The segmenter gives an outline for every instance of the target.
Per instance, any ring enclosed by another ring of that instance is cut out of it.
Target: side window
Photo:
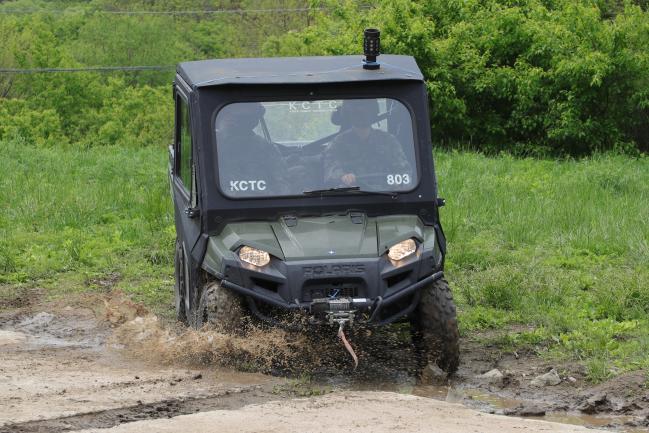
[[[177,158],[178,163],[177,168],[177,174],[188,191],[192,191],[192,143],[189,116],[189,109],[185,100],[178,96],[178,125],[177,138],[178,142],[177,149],[178,153]]]

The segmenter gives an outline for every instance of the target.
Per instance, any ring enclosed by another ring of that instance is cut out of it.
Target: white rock
[[[502,382],[504,376],[502,372],[497,369],[493,369],[477,377],[480,379],[486,382],[493,383]]]
[[[530,382],[532,386],[541,387],[558,385],[562,381],[555,369],[549,370],[549,372],[539,376],[538,376]]]
[[[430,384],[444,384],[447,380],[447,373],[446,373],[434,363],[429,363],[426,368],[422,372],[421,378],[423,382]]]

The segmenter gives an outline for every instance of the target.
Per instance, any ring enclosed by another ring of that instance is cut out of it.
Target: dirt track
[[[561,427],[518,418],[488,415],[484,412],[520,414],[547,413],[542,419],[641,431],[646,426],[648,394],[631,390],[639,378],[629,376],[593,389],[564,380],[560,386],[543,389],[530,388],[527,378],[548,367],[530,357],[498,354],[475,343],[465,342],[462,369],[452,383],[430,377],[419,380],[409,372],[407,346],[383,335],[356,337],[364,363],[353,373],[343,351],[320,340],[312,350],[303,349],[310,342],[279,333],[261,334],[244,339],[213,333],[170,329],[121,296],[103,298],[91,297],[73,301],[34,305],[0,313],[0,432],[57,432],[115,427],[118,432],[160,431],[187,431],[188,421],[198,433],[218,424],[218,431],[374,431],[440,431],[583,431],[575,427]],[[239,368],[273,371],[277,366],[291,366],[289,355],[299,350],[304,352],[299,361],[322,364],[323,368],[293,368],[293,377],[306,370],[312,380],[283,378],[257,373],[243,373],[214,364],[232,364]],[[478,375],[496,365],[506,373],[501,383],[485,383]],[[381,343],[377,350],[362,347],[374,338]],[[315,357],[323,352],[332,356]]]
[[[252,405],[234,410],[220,410],[179,417],[169,420],[155,420],[124,424],[109,431],[117,433],[140,433],[145,432],[174,433],[180,431],[188,433],[219,432],[264,432],[327,433],[350,432],[384,433],[391,432],[430,432],[443,433],[466,432],[490,432],[509,433],[532,432],[598,432],[583,427],[514,418],[481,413],[459,405],[408,395],[387,392],[351,393],[330,394],[324,397],[278,401],[257,405]],[[98,433],[103,430],[83,430],[84,433]]]

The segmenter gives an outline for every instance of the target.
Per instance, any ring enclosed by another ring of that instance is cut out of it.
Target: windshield
[[[314,190],[337,188],[358,192],[401,192],[411,190],[418,183],[411,114],[403,104],[393,99],[379,98],[375,99],[362,99],[233,103],[226,106],[217,113],[214,125],[216,137],[220,187],[225,194],[232,197],[253,197],[301,195]]]

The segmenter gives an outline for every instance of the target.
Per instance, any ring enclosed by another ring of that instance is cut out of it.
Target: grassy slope
[[[534,330],[504,335],[501,342],[514,345],[548,343],[551,355],[567,356],[586,361],[591,379],[598,380],[628,369],[649,368],[649,321],[647,317],[649,308],[649,158],[637,160],[624,157],[602,157],[579,161],[547,161],[514,159],[509,157],[489,158],[473,154],[439,154],[438,161],[441,194],[447,196],[449,204],[442,216],[445,229],[450,240],[447,273],[458,299],[462,332],[486,328],[499,328],[511,323],[533,324]]]
[[[441,216],[450,242],[447,269],[459,306],[463,334],[487,328],[501,328],[510,324],[528,324],[529,330],[504,334],[498,341],[506,347],[533,344],[549,355],[584,360],[592,379],[599,380],[617,372],[640,368],[649,370],[649,319],[649,159],[608,157],[562,162],[514,159],[509,157],[489,158],[470,153],[442,154],[436,155],[442,195],[449,201]],[[41,286],[54,296],[76,290],[101,289],[102,281],[117,273],[117,285],[163,314],[171,314],[172,258],[174,233],[166,175],[166,153],[160,149],[95,148],[88,151],[40,149],[15,143],[0,143],[0,270],[0,296],[8,297],[21,286]]]
[[[37,148],[18,144],[1,143],[0,178],[0,281],[14,286],[18,283],[50,289],[52,295],[91,288],[100,289],[104,280],[111,280],[116,273],[121,277],[116,285],[150,305],[162,306],[160,311],[167,311],[171,296],[174,228],[166,170],[166,150],[152,148],[136,149],[105,147],[84,151]]]

